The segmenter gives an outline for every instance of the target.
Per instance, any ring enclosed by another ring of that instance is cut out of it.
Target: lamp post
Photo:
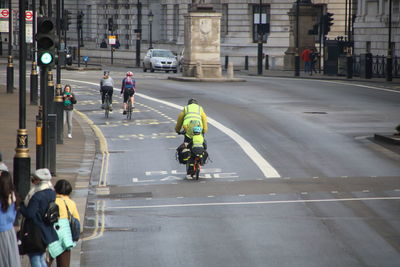
[[[152,42],[152,24],[154,16],[151,10],[150,11],[148,15],[149,29],[149,49],[153,49]]]
[[[299,47],[299,2],[301,1],[297,0],[296,3],[296,28],[295,49],[295,71],[294,75],[297,76],[301,75],[300,74],[300,66]]]
[[[388,24],[389,22],[388,29],[388,46],[387,63],[386,80],[388,81],[392,81],[392,49],[391,40],[392,22],[392,0],[389,0],[389,13]]]
[[[140,67],[140,61],[141,43],[141,30],[142,32],[141,26],[141,22],[142,16],[141,11],[142,5],[140,1],[141,0],[138,0],[137,3],[137,29],[135,29],[136,37],[136,67]]]
[[[262,73],[262,63],[263,45],[263,41],[262,22],[262,0],[260,0],[259,5],[259,22],[257,30],[258,36],[258,54],[257,59],[258,57],[257,66],[257,71],[258,75],[261,75]]]
[[[21,198],[25,198],[25,197],[29,190],[30,182],[30,166],[31,160],[29,155],[28,140],[28,132],[26,128],[26,56],[27,52],[25,38],[25,32],[26,34],[25,25],[26,0],[19,0],[19,128],[17,131],[17,142],[16,153],[14,157],[13,174],[14,172],[14,183]]]

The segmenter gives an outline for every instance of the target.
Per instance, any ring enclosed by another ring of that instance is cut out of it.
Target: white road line
[[[272,165],[263,157],[259,153],[250,143],[241,136],[234,131],[213,119],[208,116],[208,122],[234,140],[242,149],[249,157],[259,168],[266,178],[280,178],[280,175],[276,169],[272,167]],[[156,102],[181,110],[183,109],[183,106],[178,105],[162,100],[157,99],[140,93],[136,93],[136,95],[149,100]],[[84,81],[68,79],[62,79],[65,80],[93,85],[100,86],[96,83],[88,82]],[[118,88],[114,90],[119,90]]]
[[[245,205],[252,205],[275,204],[296,204],[301,203],[299,204],[306,203],[320,203],[327,202],[325,203],[337,202],[360,201],[388,200],[400,200],[400,197],[376,197],[372,198],[354,198],[332,199],[319,199],[297,200],[286,200],[266,201],[244,202],[234,202],[202,203],[198,203],[176,204],[154,205],[138,206],[120,206],[108,207],[108,209],[145,209],[160,208],[183,207],[197,207],[218,206],[222,206]]]

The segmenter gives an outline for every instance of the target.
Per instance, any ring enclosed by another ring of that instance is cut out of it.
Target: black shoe
[[[125,109],[123,112],[123,115],[126,115],[127,113],[127,111]]]

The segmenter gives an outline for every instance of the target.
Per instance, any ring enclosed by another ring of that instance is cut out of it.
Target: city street
[[[130,122],[122,114],[119,88],[126,69],[110,70],[116,84],[113,102],[114,110],[107,120],[100,108],[99,80],[103,71],[63,71],[63,84],[70,83],[78,99],[77,110],[93,127],[98,138],[97,155],[88,198],[81,255],[81,266],[363,266],[397,266],[400,261],[400,154],[373,141],[373,133],[392,133],[399,123],[400,105],[400,91],[382,88],[379,84],[360,85],[337,81],[243,76],[248,82],[228,83],[196,83],[171,81],[166,78],[175,74],[134,72],[137,83],[136,107]],[[206,135],[211,160],[203,168],[198,182],[186,177],[184,165],[175,160],[175,150],[184,138],[174,132],[176,118],[189,98],[196,98],[209,117],[209,131]]]

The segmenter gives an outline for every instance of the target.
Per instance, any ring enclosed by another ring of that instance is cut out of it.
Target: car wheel
[[[153,72],[155,71],[152,66],[151,64],[150,66],[150,71]]]
[[[147,68],[146,70],[145,66],[143,62],[143,72],[147,72]]]
[[[169,73],[168,69],[167,71],[164,72]]]
[[[173,70],[173,73],[177,73],[177,70]]]

